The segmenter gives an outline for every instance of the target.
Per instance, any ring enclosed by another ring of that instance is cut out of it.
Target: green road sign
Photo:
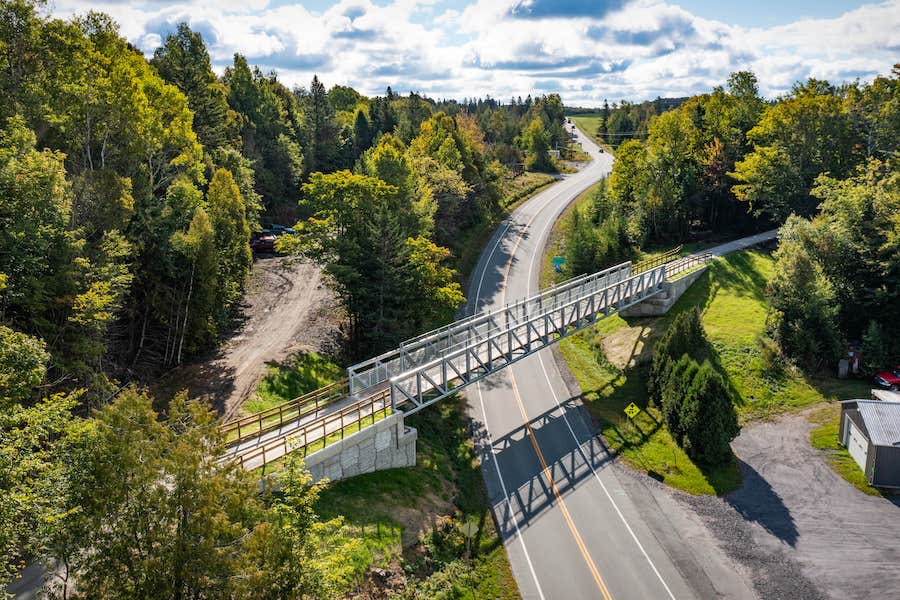
[[[475,537],[478,531],[478,524],[473,521],[466,521],[461,527],[461,532],[466,538],[471,539]]]
[[[632,401],[624,410],[624,411],[628,417],[633,419],[641,410],[637,405],[635,405]]]

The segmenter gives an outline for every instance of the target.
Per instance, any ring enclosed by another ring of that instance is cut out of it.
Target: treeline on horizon
[[[631,102],[625,99],[611,105],[605,99],[601,107],[593,108],[566,107],[566,115],[594,115],[599,116],[599,122],[594,132],[587,132],[595,134],[601,141],[614,149],[622,143],[631,139],[645,139],[648,134],[649,122],[655,117],[669,110],[677,108],[689,98],[687,97],[663,98],[658,96],[656,99],[639,102]]]

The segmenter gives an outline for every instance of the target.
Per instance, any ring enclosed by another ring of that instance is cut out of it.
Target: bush
[[[718,464],[731,458],[730,442],[740,431],[730,393],[724,381],[706,358],[711,350],[697,309],[693,308],[678,315],[654,348],[648,385],[650,400],[660,406],[667,428],[675,441],[695,461],[707,464]]]
[[[886,340],[881,325],[875,321],[870,321],[863,337],[862,353],[863,357],[865,371],[869,374],[873,374],[882,368],[893,365],[888,365],[888,356]]]
[[[685,391],[680,411],[680,427],[683,435],[682,446],[691,459],[697,462],[711,465],[724,463],[731,458],[730,443],[740,431],[735,410],[729,393],[722,378],[707,360],[695,372]]]

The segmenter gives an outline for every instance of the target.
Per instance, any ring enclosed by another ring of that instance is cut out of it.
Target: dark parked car
[[[879,387],[896,391],[896,390],[900,390],[900,366],[895,367],[895,368],[878,372],[874,375],[874,383]]]
[[[275,253],[275,243],[276,237],[274,233],[268,230],[263,230],[257,234],[251,239],[250,244],[251,250],[256,253]]]

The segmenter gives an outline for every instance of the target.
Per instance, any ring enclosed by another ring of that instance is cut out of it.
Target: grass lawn
[[[876,488],[869,485],[862,470],[839,441],[840,405],[831,402],[813,414],[809,419],[816,425],[810,433],[810,442],[812,446],[819,449],[824,453],[829,464],[838,474],[861,491],[869,495],[882,496],[881,492]]]
[[[447,558],[435,561],[425,550],[424,540],[443,517],[452,516],[457,523],[470,521],[479,525],[472,546],[477,549],[471,566],[472,580],[468,585],[455,588],[452,598],[519,598],[517,588],[509,566],[503,545],[496,532],[460,401],[454,397],[443,401],[407,419],[407,424],[418,429],[417,466],[409,469],[396,469],[368,474],[332,484],[321,496],[316,509],[326,518],[343,515],[350,534],[363,541],[352,560],[361,582],[371,566],[412,573],[419,583],[429,579],[439,579],[448,565]]]
[[[320,388],[339,380],[345,376],[343,369],[332,359],[313,352],[293,355],[283,365],[271,366],[259,384],[253,397],[249,398],[241,407],[241,414],[251,414],[262,411]]]
[[[859,393],[859,382],[839,381],[828,376],[812,377],[781,361],[764,339],[766,310],[764,289],[774,267],[770,254],[758,251],[744,251],[716,260],[665,316],[656,318],[624,319],[616,315],[562,343],[561,352],[584,392],[584,403],[597,421],[606,440],[629,464],[641,470],[651,471],[670,485],[694,494],[728,492],[740,483],[735,464],[713,469],[695,466],[670,437],[655,409],[647,407],[646,383],[652,346],[677,314],[694,306],[701,308],[703,323],[713,348],[713,360],[738,398],[736,408],[740,421],[767,418],[829,400],[853,397]],[[644,409],[633,427],[621,411],[631,401]]]

